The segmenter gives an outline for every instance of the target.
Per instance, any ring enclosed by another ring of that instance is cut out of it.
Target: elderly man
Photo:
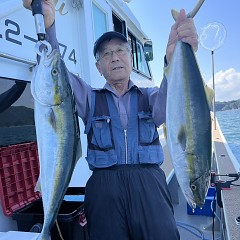
[[[164,173],[159,166],[163,161],[163,154],[157,131],[157,127],[164,123],[165,119],[167,80],[164,78],[159,88],[139,88],[131,81],[130,76],[132,69],[132,57],[128,41],[122,34],[115,32],[106,32],[95,43],[93,52],[96,59],[96,67],[106,80],[105,86],[101,89],[96,90],[74,75],[71,75],[71,82],[76,101],[77,111],[85,124],[88,141],[87,161],[93,173],[86,185],[85,204],[85,209],[90,239],[95,240],[167,240],[176,240],[180,238],[174,218],[173,208],[167,186]],[[192,19],[187,19],[183,9],[171,30],[166,51],[165,65],[170,60],[176,41],[180,39],[190,44],[196,51],[198,44],[196,30]],[[44,16],[47,38],[53,48],[59,48],[55,32],[55,13],[53,0],[43,0]],[[31,9],[31,0],[22,0],[26,8]]]

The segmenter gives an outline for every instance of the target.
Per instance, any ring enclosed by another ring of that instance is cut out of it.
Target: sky
[[[218,22],[226,34],[226,36],[222,45],[217,49],[213,51],[213,56],[211,50],[204,48],[200,42],[196,55],[199,67],[204,81],[211,87],[213,87],[213,74],[214,72],[215,94],[216,101],[228,101],[240,99],[240,26],[238,21],[240,12],[240,0],[205,0],[200,10],[194,18],[194,20],[199,39],[202,33],[202,29],[210,23]],[[181,8],[185,9],[187,13],[191,11],[198,1],[196,0],[132,0],[128,5],[139,21],[142,29],[153,42],[154,60],[150,64],[154,80],[157,86],[159,85],[162,79],[163,73],[163,58],[165,54],[169,33],[174,21],[171,15],[171,9],[173,8],[179,11]],[[213,72],[212,63],[214,63],[214,70]],[[205,46],[209,42],[205,42]]]

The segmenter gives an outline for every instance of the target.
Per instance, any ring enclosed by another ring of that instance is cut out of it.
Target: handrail
[[[28,59],[21,58],[16,56],[1,52],[0,53],[0,59],[1,57],[4,58],[9,59],[15,61],[31,65],[31,67],[35,66],[37,63],[37,61],[33,61]]]

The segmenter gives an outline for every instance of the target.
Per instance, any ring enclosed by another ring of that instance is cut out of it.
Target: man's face
[[[132,70],[132,57],[130,51],[131,50],[127,48],[127,44],[119,39],[115,38],[108,41],[106,41],[102,43],[100,47],[101,47],[99,55],[100,57],[96,64],[97,67],[100,73],[104,76],[106,80],[110,85],[113,84],[120,83],[126,81],[128,81]]]

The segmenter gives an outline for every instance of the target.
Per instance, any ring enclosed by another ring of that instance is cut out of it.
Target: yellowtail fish
[[[60,207],[71,178],[76,162],[81,156],[81,148],[79,127],[78,120],[75,109],[75,104],[69,80],[69,74],[65,65],[58,51],[53,50],[49,57],[45,51],[42,52],[40,61],[36,69],[35,74],[31,83],[31,90],[34,100],[34,112],[38,149],[40,164],[40,172],[39,181],[41,189],[44,213],[44,222],[42,231],[37,240],[47,240],[51,239],[50,232],[51,228],[54,224]]]
[[[210,182],[210,178],[212,161],[212,152],[211,125],[212,127],[210,112],[211,101],[213,97],[213,91],[207,87],[202,78],[196,58],[191,46],[179,40],[176,44],[174,52],[170,62],[165,71],[168,83],[167,96],[166,116],[167,138],[167,143],[171,159],[173,163],[175,173],[181,189],[188,203],[193,209],[197,206],[202,207],[204,204]]]

